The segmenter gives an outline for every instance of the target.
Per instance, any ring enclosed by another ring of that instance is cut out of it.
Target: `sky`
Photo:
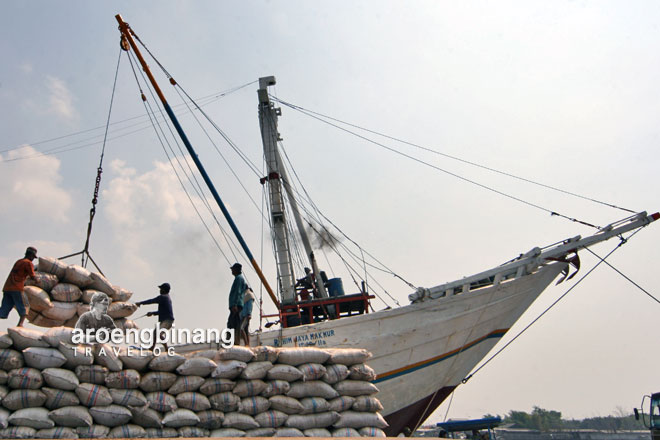
[[[120,48],[115,14],[120,13],[159,61],[191,97],[204,99],[204,110],[251,161],[262,167],[255,80],[274,74],[273,96],[304,108],[455,157],[619,207],[652,213],[660,210],[657,182],[660,96],[660,3],[649,1],[505,1],[501,2],[375,1],[239,1],[47,2],[3,1],[0,47],[0,192],[0,269],[7,271],[31,244],[44,256],[60,257],[83,249],[104,129],[113,97],[100,192],[89,253],[113,283],[134,291],[136,301],[156,296],[158,283],[171,282],[177,327],[221,327],[226,323],[228,294],[232,279],[228,265],[245,257],[233,254],[209,217],[217,247],[193,209],[149,123],[129,61],[123,56],[112,93]],[[552,211],[601,226],[628,216],[627,212],[501,175],[381,137],[378,142],[434,165],[429,167],[283,106],[279,129],[288,156],[307,192],[322,212],[362,247],[415,286],[429,287],[487,270],[533,248],[595,230],[548,213]],[[478,417],[540,407],[560,411],[566,419],[629,412],[660,385],[653,372],[660,359],[656,334],[659,304],[613,270],[601,265],[548,313],[444,403],[429,420]],[[252,251],[274,281],[271,246],[259,213],[231,172],[237,173],[257,207],[262,201],[260,180],[224,141],[209,142],[154,62],[150,61],[202,160]],[[613,254],[607,261],[657,298],[660,226],[651,224]],[[502,341],[509,340],[565,292],[569,284],[548,288]],[[402,305],[413,290],[386,273],[377,280]],[[588,252],[582,252],[582,275],[597,262]],[[339,263],[321,267],[348,283]],[[602,257],[618,244],[610,241],[593,249]],[[247,271],[248,282],[257,285],[255,274]],[[248,86],[224,96],[220,93],[244,85]],[[485,186],[527,202],[494,193]],[[14,314],[0,329],[13,324]],[[140,326],[154,324],[142,317]]]

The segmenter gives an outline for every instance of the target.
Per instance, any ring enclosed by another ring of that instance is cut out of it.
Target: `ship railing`
[[[660,219],[660,213],[649,215],[644,211],[634,215],[610,224],[602,228],[594,235],[584,238],[579,235],[543,248],[536,247],[507,263],[477,274],[431,288],[420,288],[408,297],[414,303],[428,298],[432,299],[459,294],[463,294],[484,288],[491,287],[534,273],[542,265],[560,262],[568,262],[567,257],[572,254],[576,254],[578,250],[586,248],[629,231],[643,227],[656,220]]]
[[[291,327],[347,317],[369,313],[369,308],[370,300],[376,297],[367,293],[362,292],[360,293],[326,298],[301,301],[291,304],[281,304],[279,313],[273,314],[262,315],[262,318],[278,318],[282,327]]]

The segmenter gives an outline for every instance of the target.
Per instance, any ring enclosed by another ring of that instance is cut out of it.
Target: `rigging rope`
[[[346,250],[353,259],[358,263],[368,264],[371,267],[376,267],[371,264],[366,262],[364,258],[360,259],[355,253],[339,240],[328,240],[324,234],[316,229],[310,219],[315,219],[321,228],[326,232],[328,237],[333,237],[333,235],[323,223],[319,217],[320,211],[309,196],[292,163],[281,141],[278,142],[280,149],[283,153],[285,161],[280,165],[292,171],[295,178],[305,194],[301,194],[296,187],[295,182],[286,182],[291,189],[296,195],[300,208],[309,216],[305,220],[310,228],[315,232],[317,236],[321,241],[321,249],[324,249],[323,243],[327,244],[336,253],[343,263],[356,286],[361,290],[361,286],[355,280],[354,273],[360,278],[359,271],[353,268],[340,253],[333,241],[336,241],[339,246]],[[377,282],[375,283],[399,306],[399,302],[383,288],[384,287]],[[395,274],[367,252],[368,255],[384,267],[387,270],[376,268],[385,272]],[[348,239],[362,252],[363,258],[365,250],[353,240]],[[317,216],[310,212],[304,204],[309,202]],[[377,294],[376,295],[386,306],[390,305]],[[269,118],[269,123],[274,124]],[[406,282],[408,285],[412,284]]]
[[[533,184],[605,205],[614,208],[631,211],[614,205],[586,197],[554,187],[536,182],[472,162],[442,153],[428,148],[386,135],[318,113],[303,108],[286,102],[274,97],[274,100],[280,103],[341,130],[363,139],[395,153],[428,166],[437,170],[501,195],[544,211],[549,213],[553,216],[557,216],[598,229],[600,227],[584,221],[564,215],[541,206],[476,182],[431,164],[405,153],[399,151],[354,132],[320,118],[319,116],[353,127],[430,152],[450,158],[461,162]],[[171,84],[178,87],[177,91],[184,102],[186,102],[179,91],[180,90],[224,138],[253,172],[259,175],[256,167],[237,147],[188,94],[184,89],[180,87],[170,74],[151,52],[147,46],[133,33],[136,39],[153,59],[169,79]],[[374,258],[385,270],[366,262],[364,258],[364,250],[352,240],[350,241],[359,248],[363,254],[361,260],[347,248],[341,244],[356,261],[362,261],[365,272],[365,280],[368,273],[366,269],[367,264],[371,267],[383,271],[387,271],[399,277]],[[207,131],[202,127],[205,133],[217,151],[230,169],[263,217],[265,213],[257,205],[241,182],[231,166],[210,137]],[[343,257],[342,260],[351,274],[354,270]],[[308,198],[317,215],[322,215],[315,204]],[[300,259],[300,250],[293,248],[294,257]],[[319,221],[324,230],[330,233],[325,226]],[[333,226],[347,238],[345,234],[333,224]],[[324,238],[320,232],[315,230],[319,237]],[[192,113],[190,106],[186,103],[188,110]],[[333,250],[338,253],[336,247],[332,245]],[[305,213],[311,214],[304,206]],[[308,220],[309,225],[314,229],[312,223]],[[200,183],[195,178],[198,188]],[[201,127],[200,121],[195,117],[196,120]],[[414,287],[411,283],[406,282],[409,286]],[[293,169],[294,174],[299,178]],[[190,164],[186,161],[189,168]],[[306,195],[308,195],[303,186]]]
[[[305,112],[335,121],[379,136],[435,154],[463,163],[511,178],[569,195],[586,200],[612,208],[631,213],[636,213],[636,211],[575,193],[570,191],[549,185],[503,171],[455,156],[451,155],[426,147],[389,135],[385,134],[351,123],[289,103],[278,99],[274,97],[278,102],[304,114]]]
[[[297,181],[304,193],[303,195],[294,188],[294,190],[298,196],[298,200],[309,203],[317,214],[321,216],[324,220],[334,227],[341,235],[359,249],[363,251],[376,262],[382,266],[382,269],[369,263],[367,263],[370,267],[383,272],[388,273],[399,279],[413,289],[417,289],[417,287],[400,276],[390,269],[383,263],[376,258],[370,253],[362,248],[359,244],[352,239],[327,217],[320,210],[307,191],[291,162],[284,146],[280,142],[280,146],[286,160],[289,164]],[[332,235],[330,229],[329,231],[322,221],[318,220],[317,221],[328,234]],[[314,217],[303,205],[303,208],[308,215],[312,218]],[[322,238],[321,234],[318,235]],[[307,222],[311,225],[311,222]]]
[[[331,248],[342,262],[355,283],[353,274],[360,274],[357,270],[351,266],[348,262],[338,250],[334,243],[326,240],[323,234],[318,231],[311,222],[308,222],[309,227],[317,234],[317,236]],[[378,281],[374,280],[375,284],[382,289],[387,296],[399,306],[400,304]],[[337,243],[348,252],[348,253],[356,262],[360,262],[349,248],[339,241]],[[376,292],[372,292],[387,306],[390,305],[379,296]],[[303,204],[302,207],[304,211],[309,214],[309,213]],[[322,224],[321,227],[325,228]]]
[[[370,267],[381,272],[390,274],[402,281],[414,290],[418,288],[413,285],[383,265],[384,269],[378,267],[360,258],[347,246],[340,240],[336,240],[337,244],[348,253],[351,258],[358,263],[364,263]],[[322,223],[318,221],[319,225],[326,234],[324,234],[316,229],[313,223],[307,220],[308,225],[319,238],[324,243],[328,244],[330,247],[339,257],[346,264],[345,260],[333,244],[325,238],[325,235],[332,235],[331,231]],[[340,233],[346,237],[354,245],[363,252],[365,252],[378,263],[382,265],[383,264],[372,256],[359,245],[344,234],[338,229]],[[375,284],[381,288],[397,305],[400,305],[398,301],[391,295],[387,291],[378,281],[374,279]],[[304,204],[301,204],[303,211],[311,217],[313,216],[305,206]],[[358,273],[357,271],[353,269],[354,273]],[[325,250],[324,245],[321,249]],[[384,300],[383,302],[388,305]]]
[[[132,34],[161,69],[165,75],[169,78],[172,85],[179,88],[184,94],[195,106],[209,122],[237,153],[259,178],[260,177],[258,168],[244,155],[226,135],[197,104],[183,88],[176,82],[171,74],[167,70],[151,52],[148,47],[144,44],[136,34],[131,30]],[[258,82],[258,79],[246,85],[253,84]]]
[[[105,131],[101,154],[96,178],[89,221],[87,229],[85,245],[82,251],[59,258],[64,259],[81,254],[81,264],[84,268],[90,260],[102,276],[104,275],[102,271],[91,256],[89,252],[89,247],[94,217],[95,217],[99,191],[100,190],[101,176],[103,171],[102,167],[107,139],[108,130],[110,123],[115,94],[119,68],[121,60],[122,50],[120,49],[116,68],[111,97]]]
[[[348,133],[368,142],[394,153],[451,176],[510,199],[537,209],[547,212],[552,216],[556,216],[600,230],[601,228],[591,223],[567,216],[539,205],[488,186],[465,177],[422,160],[411,155],[397,150],[384,144],[332,123],[305,111],[298,107],[280,100],[278,102],[331,126]]]
[[[4,158],[0,163],[26,160],[51,155],[63,153],[77,150],[97,145],[103,142],[102,140],[94,141],[93,140],[103,135],[99,134],[88,138],[79,140],[45,150],[32,154],[10,159]],[[105,128],[105,126],[101,126],[92,128],[69,134],[53,138],[32,143],[26,143],[21,145],[0,150],[0,154],[35,146],[71,137]],[[151,123],[148,119],[140,122],[111,130],[114,133],[129,129],[133,127],[143,127],[116,136],[107,138],[108,141],[119,139],[151,128]],[[217,100],[248,86],[254,83],[254,81],[241,86],[237,86],[224,92],[220,92],[200,98],[198,98],[198,106],[203,107],[209,105]],[[137,119],[144,119],[145,115],[141,115],[128,118],[111,123],[110,126],[114,126]],[[183,106],[184,104],[173,105],[173,109]],[[72,146],[87,141],[92,141],[82,145]],[[179,111],[177,117],[186,113]]]
[[[453,402],[453,400],[456,388],[454,388],[450,394],[450,399],[443,419],[443,423],[447,421],[448,414]]]
[[[322,241],[326,242],[324,234],[314,229],[314,224],[308,219],[318,217],[316,221],[327,231],[329,235],[332,235],[322,223],[319,216],[312,215],[305,205],[305,197],[303,197],[295,187],[294,182],[282,182],[288,185],[289,189],[295,193],[298,197],[296,199],[300,208],[310,217],[304,220],[314,231]],[[305,260],[299,247],[295,247],[297,243],[295,241],[290,249],[289,249],[291,257],[293,258],[292,262],[295,267],[302,267],[308,265],[303,261]],[[332,246],[335,252],[342,260],[359,290],[361,287],[355,280],[353,273],[359,273],[349,265],[345,258],[341,256],[336,247]],[[279,143],[281,148],[285,155],[286,163],[281,163],[281,166],[285,168],[282,171],[287,168],[287,162],[289,167],[297,177],[297,175],[280,141]],[[287,218],[287,229],[293,236],[292,227],[292,222],[291,218]],[[348,250],[351,257],[355,259],[355,254],[342,243],[338,242],[340,246]],[[264,122],[270,124],[276,123],[270,117]],[[328,259],[323,246],[321,248],[327,261],[329,266],[331,266]],[[275,245],[274,241],[278,239],[271,233],[271,237],[273,241],[273,245]],[[285,202],[290,206],[291,202],[288,198],[284,198]],[[261,179],[263,184],[268,179]],[[397,301],[385,291],[395,302]],[[316,211],[318,211],[318,207],[314,207]],[[270,128],[274,130],[274,126]],[[313,202],[309,203],[313,206]],[[388,304],[384,301],[383,301],[386,305]],[[266,171],[262,172],[266,174]],[[297,181],[300,181],[299,177]],[[379,297],[379,299],[383,299]]]
[[[86,267],[85,255],[89,258],[89,247],[93,223],[96,212],[96,206],[98,201],[98,197],[103,169],[102,167],[110,122],[116,87],[122,52],[120,47],[118,58],[110,103],[106,124],[100,159],[96,177],[89,220],[85,244],[82,253],[82,266]]]
[[[170,82],[177,88],[177,92],[180,90],[193,105],[197,106],[197,108],[200,112],[207,120],[234,150],[249,168],[251,168],[255,174],[260,177],[262,175],[257,168],[247,157],[225,133],[217,125],[202,109],[198,107],[194,100],[190,96],[177,82],[172,79]],[[230,169],[232,173],[238,181],[241,186],[252,202],[259,211],[262,216],[264,216],[264,212],[258,207],[245,187],[242,183],[225,157],[220,151],[217,146],[213,141],[205,130],[204,131],[218,153],[226,164]],[[413,284],[407,282],[387,268],[379,262],[386,270],[376,267],[368,263],[370,267],[373,267],[384,272],[392,273],[394,275],[405,282],[410,286]],[[300,250],[296,249],[292,249],[294,255],[301,261]],[[388,292],[383,289],[388,296],[392,299],[399,305],[398,301],[391,296]],[[171,77],[167,71],[163,70],[165,74]],[[295,170],[291,165],[291,168],[295,175]],[[353,240],[351,240],[355,245],[359,247]],[[288,156],[287,157],[287,161],[290,163]],[[352,256],[356,255],[349,251],[352,255]],[[375,283],[377,284],[382,288],[381,284]],[[201,127],[201,123],[197,122]],[[305,210],[308,214],[309,214],[309,211]],[[155,62],[160,65],[158,61]],[[325,231],[328,229],[324,227]],[[317,207],[314,208],[318,211]],[[304,264],[299,262],[298,264]],[[320,225],[322,223],[319,221]],[[346,264],[346,261],[343,262]],[[372,258],[371,254],[369,254]]]
[[[660,300],[654,296],[649,292],[619,270],[610,263],[606,261],[594,252],[588,248],[586,249],[595,256],[602,261],[608,266],[636,287],[651,298],[656,302],[660,304]]]
[[[213,140],[206,129],[203,126],[190,107],[186,104],[190,112],[208,139],[214,147],[214,148],[223,160],[242,188],[252,203],[263,216],[263,213],[250,193],[241,180],[240,180],[233,167],[231,166],[226,158],[219,149],[217,145]],[[183,89],[178,84],[174,87],[182,100],[181,93],[182,92],[187,96],[188,96]],[[191,101],[203,115],[205,113],[198,107],[194,101]]]
[[[132,53],[129,58],[138,87],[143,98],[143,104],[148,115],[160,144],[185,194],[200,220],[216,246],[229,265],[231,264],[229,259],[218,242],[196,206],[177,170],[165,146],[163,139],[164,137],[174,157],[176,157],[172,148],[155,116],[155,112],[151,109],[151,105],[144,95],[141,85],[134,68],[133,62],[130,57]],[[190,179],[177,158],[179,166],[190,183]],[[159,102],[153,97],[153,92],[149,89],[155,103]],[[228,238],[224,234],[224,230],[220,227],[226,240]],[[203,200],[203,196],[197,193],[198,197]],[[167,124],[167,120],[163,121]],[[193,184],[193,189],[196,189]]]
[[[602,263],[624,244],[628,242],[635,234],[641,230],[641,228],[635,231],[627,238],[620,237],[620,241],[618,245],[608,253],[605,257],[600,259],[596,264],[573,285],[531,322],[488,359],[484,362],[470,374],[463,379],[461,383],[465,384],[478,372],[515,341],[519,337],[540,319],[544,315],[564,298],[588,276]]]
[[[105,131],[97,174],[95,180],[95,185],[89,219],[84,247],[82,251],[60,257],[60,259],[64,259],[79,255],[81,255],[81,265],[85,268],[90,260],[102,276],[104,274],[91,256],[89,252],[89,247],[94,218],[96,213],[96,207],[98,200],[98,196],[100,188],[101,176],[103,171],[102,167],[107,139],[108,129],[110,125],[110,121],[116,88],[119,68],[121,60],[122,50],[120,49],[116,68],[111,97]]]
[[[212,209],[208,203],[206,205],[209,212],[215,221],[223,236],[233,256],[235,261],[239,261],[239,258],[246,262],[246,257],[240,251],[238,246],[230,236],[229,236],[220,223]],[[170,83],[175,86],[177,85],[171,76],[160,64],[151,53],[147,50],[150,54],[156,63],[162,68],[165,73],[170,79]],[[196,189],[194,184],[191,179],[191,178],[180,163],[177,157],[177,161],[182,170],[184,174],[187,178],[189,183]],[[171,126],[167,123],[168,119],[165,119],[166,122],[171,134],[180,150],[181,148],[176,136],[173,134]],[[181,89],[190,101],[194,103],[194,101],[181,87]],[[201,107],[195,103],[195,105],[200,112],[204,113],[201,109]],[[198,193],[198,196],[204,201],[206,201],[202,195]],[[226,136],[227,141],[231,146],[231,141]],[[159,110],[162,114],[162,109],[159,104]],[[244,274],[249,283],[249,280],[247,274]],[[242,258],[241,258],[236,255],[236,250],[238,253]],[[153,98],[153,93],[149,87],[149,89]],[[159,102],[159,100],[156,100],[154,96],[154,102]],[[250,266],[248,261],[246,263],[247,266]],[[247,84],[248,85],[254,83],[254,81]],[[190,202],[193,203],[191,199],[189,198]],[[145,45],[141,42],[140,42],[143,46]],[[210,232],[207,227],[207,231]],[[183,153],[185,157],[185,153],[181,152]],[[194,173],[192,173],[194,177]]]

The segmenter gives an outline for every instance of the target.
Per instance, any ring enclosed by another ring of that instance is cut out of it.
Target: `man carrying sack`
[[[37,249],[30,246],[25,253],[25,257],[17,261],[14,265],[3,287],[3,296],[2,303],[0,307],[0,319],[7,319],[12,308],[16,308],[19,315],[18,327],[22,327],[26,316],[26,306],[23,300],[22,293],[25,281],[29,277],[35,280],[35,273],[32,261],[37,257]]]

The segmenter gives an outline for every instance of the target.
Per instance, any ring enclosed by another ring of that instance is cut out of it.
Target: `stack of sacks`
[[[188,359],[201,358],[211,358],[217,363],[217,367],[201,388],[202,392],[216,392],[208,397],[214,408],[225,413],[222,428],[210,430],[210,437],[265,436],[293,437],[297,436],[322,437],[372,436],[386,437],[382,429],[388,426],[379,412],[383,407],[374,395],[378,390],[370,381],[375,379],[375,372],[364,363],[371,355],[366,350],[354,349],[280,348],[262,347],[247,348],[237,346],[222,350],[205,350],[187,355]]]
[[[39,257],[35,280],[27,279],[24,293],[30,306],[27,318],[32,324],[42,327],[55,327],[59,326],[74,327],[79,317],[84,313],[90,310],[90,302],[93,295],[99,291],[107,294],[112,301],[108,310],[108,315],[114,319],[116,326],[123,329],[128,328],[137,328],[134,322],[126,318],[135,312],[137,305],[129,302],[132,292],[111,284],[104,276],[90,271],[78,265],[69,265],[58,259],[47,257]]]
[[[373,371],[364,364],[371,354],[361,349],[322,350],[311,348],[236,347],[190,353],[185,356],[164,354],[157,356],[147,350],[127,350],[107,345],[73,346],[71,328],[58,327],[45,332],[23,328],[10,328],[7,334],[0,334],[0,438],[127,438],[281,436],[385,436],[382,430],[387,424],[378,412],[383,407],[374,396],[378,389],[368,381],[375,379]]]

